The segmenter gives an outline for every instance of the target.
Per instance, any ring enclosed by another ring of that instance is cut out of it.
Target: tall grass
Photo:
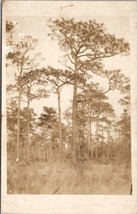
[[[130,194],[131,180],[131,176],[130,167],[123,163],[121,164],[113,163],[103,164],[95,161],[91,161],[79,162],[75,165],[68,161],[63,161],[61,162],[58,160],[50,162],[31,162],[28,164],[22,161],[17,163],[12,160],[8,160],[8,181],[7,179],[8,188],[7,190],[9,194]]]

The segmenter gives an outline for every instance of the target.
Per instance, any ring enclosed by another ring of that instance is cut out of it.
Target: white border
[[[136,126],[137,118],[137,85],[136,87],[137,79],[137,47],[136,49],[137,41],[137,26],[135,29],[135,25],[137,22],[137,2],[98,2],[91,2],[93,8],[95,8],[95,15],[105,16],[116,15],[125,16],[129,16],[130,20],[131,50],[131,60],[130,62],[132,74],[131,77],[131,102],[132,124],[132,170],[133,192],[132,196],[120,195],[116,196],[102,195],[62,195],[58,196],[42,195],[6,195],[6,168],[7,164],[6,157],[6,111],[5,86],[6,78],[4,70],[5,61],[4,57],[3,60],[2,87],[3,91],[2,98],[2,143],[2,213],[8,213],[13,214],[20,213],[39,213],[67,213],[69,214],[74,213],[83,214],[87,213],[98,214],[114,214],[136,214],[137,212],[137,141],[137,130]],[[24,16],[40,16],[44,15],[44,5],[41,10],[40,4],[45,4],[48,2],[34,1],[4,1],[3,6],[3,24],[4,22],[4,17],[8,15],[9,16],[13,16],[17,15]],[[3,25],[3,45],[4,43],[4,23]],[[60,1],[55,1],[56,4],[60,4]],[[51,14],[55,11],[49,11]],[[81,5],[85,3],[81,1]],[[3,58],[4,56],[4,48],[3,50]],[[49,4],[52,1],[48,1]]]

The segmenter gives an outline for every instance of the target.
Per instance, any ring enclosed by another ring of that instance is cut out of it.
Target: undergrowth
[[[130,167],[125,164],[110,163],[104,164],[93,161],[79,162],[75,165],[68,161],[58,161],[60,160],[49,162],[31,162],[28,164],[23,161],[17,163],[12,160],[8,160],[8,165],[7,174],[8,172],[7,181],[7,190],[8,194],[130,194],[131,180],[130,173]]]

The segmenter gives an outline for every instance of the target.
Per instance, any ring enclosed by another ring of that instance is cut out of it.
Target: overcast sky
[[[23,35],[30,35],[39,40],[39,43],[35,51],[40,51],[45,60],[41,66],[51,66],[57,68],[61,67],[59,60],[62,53],[58,45],[57,41],[53,41],[46,35],[49,33],[49,29],[47,25],[47,21],[49,18],[54,19],[58,17],[71,18],[78,20],[84,20],[96,19],[96,21],[100,23],[104,23],[107,30],[109,34],[115,34],[119,38],[124,37],[125,41],[130,43],[130,22],[128,14],[122,13],[122,8],[116,7],[113,8],[110,4],[106,4],[103,9],[102,2],[98,8],[98,3],[97,5],[87,1],[83,2],[55,1],[52,2],[48,1],[35,1],[37,2],[29,1],[24,1],[16,2],[18,1],[13,1],[6,5],[6,9],[7,15],[6,19],[17,22],[15,32],[15,41],[20,40]],[[110,59],[104,60],[104,62],[106,69],[121,69],[126,76],[130,77],[130,56],[123,57],[117,56]],[[36,110],[37,112],[41,112],[43,106],[53,106],[57,107],[57,98],[55,94],[49,98],[51,99],[32,102],[32,106],[39,106]],[[62,98],[61,102],[63,111],[70,105],[69,99],[72,99],[72,87],[64,87],[62,94]],[[119,91],[115,91],[108,94],[111,102],[116,110],[118,116],[122,111],[118,102],[120,95]],[[12,80],[12,73],[10,72],[8,79]],[[39,105],[35,104],[39,101]]]

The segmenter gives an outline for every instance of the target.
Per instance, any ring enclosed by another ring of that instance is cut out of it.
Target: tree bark
[[[28,106],[27,105],[28,109],[28,113],[27,118],[28,116],[27,120],[28,118],[27,125],[27,160],[29,163],[30,159],[30,140],[29,136],[30,132],[30,119],[29,115],[30,111],[29,113],[30,102],[28,98],[28,104],[27,102]]]
[[[102,161],[105,162],[105,143],[103,139],[102,142]],[[101,132],[102,130],[102,135],[104,138],[104,127],[102,126]]]
[[[109,155],[109,150],[110,136],[110,130],[108,126],[107,129],[107,159],[109,159],[110,153]]]
[[[60,97],[60,92],[58,89],[58,107],[59,121],[59,138],[60,152],[60,160],[62,157],[62,143],[61,139],[62,137],[61,124],[61,110]]]
[[[17,144],[16,151],[17,149],[16,154],[16,160],[19,160],[20,156],[20,114],[21,100],[22,88],[21,84],[20,80],[21,82],[21,78],[23,71],[23,64],[22,64],[19,71],[20,72],[19,79],[19,83],[18,81],[19,85],[19,93],[18,102],[18,106],[17,121]]]
[[[19,160],[20,156],[20,113],[21,99],[21,89],[19,90],[18,105],[17,120],[17,138],[16,153],[16,160]]]
[[[72,125],[73,123],[72,136],[73,146],[74,158],[76,158],[77,152],[77,141],[76,137],[77,125],[77,71],[78,73],[77,68],[77,61],[75,58],[75,77],[74,81],[73,94],[73,121]]]
[[[98,148],[99,134],[99,117],[98,115],[96,126],[96,139],[97,137],[96,146],[96,157],[98,160]]]
[[[93,147],[92,144],[93,146],[92,141],[92,128],[91,121],[92,123],[91,118],[91,108],[90,111],[90,148],[91,158],[93,158]]]
[[[88,102],[88,157],[89,159],[89,155],[91,152],[91,116],[90,105]]]

